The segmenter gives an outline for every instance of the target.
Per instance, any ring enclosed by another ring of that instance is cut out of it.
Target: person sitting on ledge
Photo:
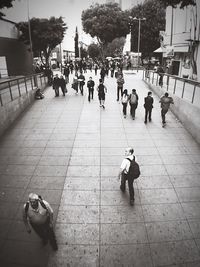
[[[35,95],[35,99],[39,100],[37,99],[43,99],[44,98],[44,94],[40,91],[42,90],[38,88],[36,91]]]

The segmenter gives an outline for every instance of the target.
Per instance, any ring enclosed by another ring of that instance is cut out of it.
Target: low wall
[[[174,114],[181,122],[188,131],[193,136],[196,141],[200,144],[200,109],[184,99],[178,97],[174,95],[172,95],[175,104],[170,106],[170,109]],[[146,83],[152,91],[160,97],[166,92],[161,87],[153,85],[145,81]]]
[[[21,95],[22,96],[10,102],[4,106],[0,107],[0,117],[1,115],[0,124],[0,136],[3,135],[3,134],[9,127],[26,108],[35,101],[35,97],[34,99],[35,93],[37,88],[31,90],[26,93]],[[42,89],[43,91],[46,87],[46,84],[43,89]]]

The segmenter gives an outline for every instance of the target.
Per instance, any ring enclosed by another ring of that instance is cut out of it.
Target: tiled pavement
[[[200,265],[200,149],[193,139],[171,113],[167,114],[167,128],[161,128],[160,110],[158,98],[154,96],[155,101],[153,113],[153,121],[145,126],[144,121],[143,97],[147,94],[148,89],[141,79],[141,74],[129,74],[125,73],[126,89],[137,88],[140,100],[135,122],[128,116],[125,120],[122,115],[122,107],[116,100],[116,83],[115,78],[106,78],[105,83],[109,89],[106,98],[106,109],[102,110],[99,106],[96,93],[93,101],[89,104],[86,96],[75,95],[70,87],[66,97],[55,98],[53,90],[49,87],[45,94],[45,99],[35,102],[12,127],[0,141],[0,266],[7,267],[39,266],[44,267],[100,266],[111,267],[121,266],[148,267],[159,266],[178,267],[196,267]],[[22,207],[30,191],[40,194],[51,203],[55,211],[55,230],[59,245],[58,253],[53,252],[50,247],[42,247],[39,239],[34,233],[30,235],[26,233],[21,216]],[[119,189],[119,183],[117,179],[118,170],[124,154],[124,149],[128,146],[133,146],[138,160],[141,166],[141,176],[135,183],[136,199],[134,207],[129,206],[128,193],[122,194]]]

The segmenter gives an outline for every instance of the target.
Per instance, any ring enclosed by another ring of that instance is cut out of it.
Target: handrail
[[[19,77],[19,76],[16,78],[9,78],[4,81],[1,81],[0,79],[0,85],[6,83],[8,83],[8,81],[11,82],[16,81],[20,79],[29,78],[35,76],[37,76],[43,74],[44,76],[44,74],[42,71],[41,73],[26,75],[27,76],[23,75]],[[0,89],[1,91],[1,87]]]
[[[183,99],[188,101],[193,104],[198,105],[196,106],[200,107],[200,82],[174,75],[173,75],[166,73],[162,73],[161,76],[158,72],[151,70],[143,69],[143,80],[147,81],[149,83],[154,85],[159,86],[172,94],[173,94]]]
[[[42,73],[32,74],[33,75],[22,76],[15,78],[8,79],[4,81],[0,82],[0,106],[4,106],[18,98],[19,98],[25,94],[27,94],[31,91],[38,87],[40,88],[44,88],[46,86],[47,82],[47,78],[43,72]]]

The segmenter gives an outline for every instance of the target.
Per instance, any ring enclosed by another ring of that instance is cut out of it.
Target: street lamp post
[[[140,44],[140,33],[141,25],[141,21],[145,21],[147,19],[145,18],[138,18],[134,17],[133,20],[137,20],[139,22],[138,35],[138,49],[137,64],[137,71],[138,73],[139,65],[139,58]]]

